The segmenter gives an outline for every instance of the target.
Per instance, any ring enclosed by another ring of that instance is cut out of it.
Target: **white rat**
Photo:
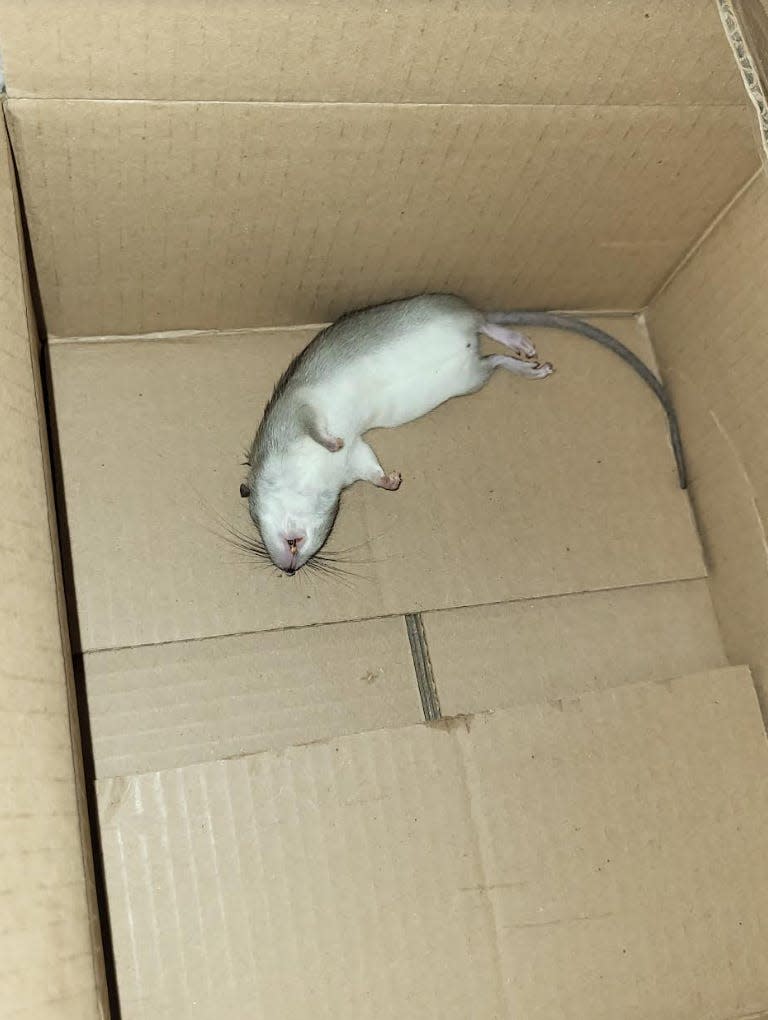
[[[348,313],[320,332],[294,360],[281,377],[267,405],[250,450],[248,482],[239,487],[262,539],[249,545],[253,551],[269,557],[283,572],[292,575],[323,547],[334,524],[342,490],[359,479],[384,489],[395,490],[401,485],[400,472],[385,471],[363,436],[369,429],[398,426],[422,416],[449,399],[478,391],[498,367],[530,379],[543,379],[553,372],[551,364],[532,361],[536,352],[531,342],[509,325],[541,325],[580,332],[615,351],[634,368],[655,391],[668,415],[682,487],[685,477],[676,419],[660,382],[637,357],[612,336],[578,319],[538,312],[481,313],[460,297],[447,294],[428,294]],[[508,347],[516,356],[479,354],[480,333]]]

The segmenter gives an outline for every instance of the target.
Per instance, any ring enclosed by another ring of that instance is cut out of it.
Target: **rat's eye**
[[[245,483],[241,483],[239,488],[240,496],[244,498],[249,498],[251,493],[250,491],[250,487]]]

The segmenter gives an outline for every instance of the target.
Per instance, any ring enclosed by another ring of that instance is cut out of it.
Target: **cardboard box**
[[[0,1018],[150,1020],[341,1018],[733,1020],[768,1016],[768,763],[763,716],[768,709],[768,356],[768,184],[760,158],[768,152],[764,5],[711,0],[452,4],[356,2],[223,4],[25,0],[4,13],[2,43],[7,82],[0,160],[0,683],[2,691]],[[662,375],[680,416],[691,484],[680,491],[663,415],[652,395],[618,359],[581,338],[539,330],[533,339],[559,371],[544,384],[506,377],[407,426],[371,437],[382,461],[405,475],[396,495],[358,486],[347,492],[333,539],[344,573],[279,578],[226,544],[228,528],[247,528],[239,462],[276,376],[322,324],[351,307],[425,289],[454,289],[482,306],[576,309],[619,337]]]

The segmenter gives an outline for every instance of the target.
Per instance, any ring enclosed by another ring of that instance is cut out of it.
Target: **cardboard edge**
[[[756,719],[760,719],[760,726],[768,754],[768,731],[764,725],[752,667],[743,663],[730,663],[726,665],[637,682],[627,682],[600,690],[587,690],[567,698],[543,699],[505,707],[493,707],[476,711],[447,714],[436,718],[419,720],[396,727],[384,726],[362,731],[325,736],[304,741],[282,748],[267,748],[221,758],[172,766],[125,775],[105,776],[96,781],[95,786],[100,789],[112,785],[125,786],[154,776],[208,771],[234,761],[253,761],[265,758],[279,759],[287,754],[299,754],[307,748],[334,747],[341,741],[356,742],[365,740],[373,734],[383,734],[405,730],[423,729],[445,733],[450,736],[470,733],[474,721],[480,721],[500,715],[518,715],[522,716],[552,712],[560,714],[565,710],[577,712],[582,703],[612,701],[624,697],[634,701],[657,689],[670,690],[675,687],[694,686],[706,677],[728,677],[735,680],[743,677],[749,688],[749,696]]]
[[[745,20],[732,0],[718,0],[718,9],[727,40],[736,62],[749,100],[755,112],[755,132],[759,140],[759,144],[764,167],[768,170],[768,97],[758,70],[758,63],[753,53],[753,42],[745,28]],[[753,6],[757,15],[758,4],[754,2]]]
[[[754,578],[760,577],[763,607],[768,609],[768,536],[759,510],[753,481],[736,442],[725,427],[713,408],[703,405],[696,413],[705,419],[705,427],[709,427],[715,434],[732,483],[731,491],[743,512],[744,519],[750,522],[750,531],[744,538],[745,543],[755,554],[749,558],[755,572],[749,577],[755,596],[759,592]],[[739,647],[740,643],[733,635],[729,621],[730,609],[722,603],[720,591],[718,561],[722,552],[717,535],[710,532],[704,514],[699,508],[700,498],[697,494],[697,479],[694,473],[691,495],[691,504],[709,573],[708,581],[714,610],[726,652],[731,660],[744,657],[744,650]],[[750,661],[749,667],[763,716],[768,722],[768,677],[757,663]],[[672,372],[673,384],[680,381]]]
[[[7,119],[7,99],[2,99],[1,128],[6,136],[20,265],[23,281],[31,373],[35,395],[42,467],[45,484],[49,535],[53,574],[55,581],[61,650],[66,686],[73,771],[78,809],[81,852],[86,900],[89,911],[95,993],[100,1014],[106,1018],[112,1015],[105,952],[105,944],[94,847],[96,830],[93,822],[96,805],[91,806],[88,795],[82,734],[64,588],[62,561],[56,510],[41,362],[42,348],[34,313],[23,211],[23,201],[20,194],[12,140]]]

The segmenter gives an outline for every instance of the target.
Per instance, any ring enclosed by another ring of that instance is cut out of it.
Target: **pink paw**
[[[536,350],[534,344],[524,334],[517,334],[518,340],[517,339],[516,350],[527,358],[534,358],[536,355]]]
[[[544,378],[554,373],[555,370],[553,365],[550,362],[534,365],[534,376],[537,378]]]
[[[392,472],[383,475],[378,483],[379,487],[392,491],[396,490],[401,486],[402,477],[400,472]]]

